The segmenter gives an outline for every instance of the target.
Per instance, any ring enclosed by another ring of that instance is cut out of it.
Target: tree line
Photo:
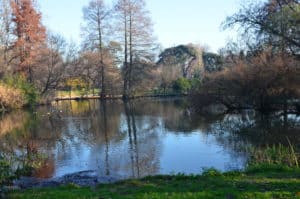
[[[66,89],[66,87],[77,87],[84,86],[90,88],[97,88],[101,98],[105,98],[109,95],[122,94],[124,99],[132,97],[136,91],[143,85],[149,84],[143,82],[152,77],[150,73],[154,70],[154,63],[157,46],[153,32],[151,19],[144,0],[119,0],[111,7],[107,6],[103,0],[91,0],[87,6],[83,8],[84,22],[81,33],[83,42],[79,45],[73,43],[69,43],[60,35],[49,31],[42,23],[42,14],[38,10],[35,1],[31,0],[1,0],[0,21],[0,48],[1,52],[0,67],[0,74],[2,78],[17,75],[25,79],[26,82],[34,86],[42,96],[46,96],[56,89]]]
[[[299,112],[300,108],[299,98],[300,98],[300,38],[300,2],[296,0],[270,0],[259,2],[247,1],[239,12],[227,18],[222,25],[224,29],[238,27],[241,39],[239,43],[230,43],[215,56],[211,61],[218,70],[214,72],[211,70],[204,75],[201,87],[194,91],[194,101],[198,110],[212,103],[219,103],[225,105],[227,109],[232,110],[248,108],[254,108],[261,111],[266,112],[274,110],[285,110],[285,113],[290,112]]]
[[[144,0],[117,0],[113,6],[106,5],[104,0],[92,0],[83,9],[83,24],[81,30],[82,43],[80,45],[67,41],[60,35],[49,31],[41,22],[42,16],[34,0],[0,0],[0,71],[2,95],[0,100],[3,108],[8,101],[13,101],[6,96],[13,96],[22,93],[27,102],[36,101],[37,95],[44,99],[53,99],[57,90],[80,90],[84,88],[86,92],[91,91],[93,95],[98,95],[103,99],[118,95],[122,95],[125,100],[147,93],[158,94],[178,93],[191,95],[198,108],[213,103],[221,103],[229,109],[246,108],[254,108],[264,111],[280,108],[298,107],[299,91],[299,66],[300,52],[299,37],[300,3],[296,0],[271,0],[260,2],[246,1],[239,12],[227,18],[222,25],[224,29],[231,28],[238,26],[240,34],[239,42],[230,42],[217,53],[210,53],[206,47],[194,44],[179,45],[165,49],[161,49],[153,32],[153,26],[150,14]],[[5,92],[11,94],[3,95]]]

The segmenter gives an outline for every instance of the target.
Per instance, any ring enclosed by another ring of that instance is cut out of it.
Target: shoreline
[[[122,95],[116,96],[111,96],[107,97],[104,99],[103,100],[119,100],[128,101],[137,99],[150,98],[159,98],[163,99],[181,97],[186,97],[189,95],[187,94],[164,94],[160,95],[145,95],[135,96],[130,98],[126,100],[123,99]],[[37,103],[34,107],[38,107],[50,105],[54,102],[65,101],[75,101],[94,100],[102,100],[101,97],[99,96],[75,96],[73,97],[57,97],[52,100],[50,100],[46,102],[41,102]],[[15,110],[25,110],[29,108],[28,106],[24,106],[24,107],[12,109],[0,109],[0,117],[1,115],[2,114],[6,114],[11,112]]]
[[[193,199],[234,198],[238,199],[247,198],[292,198],[300,199],[300,170],[296,168],[292,168],[276,165],[269,165],[268,167],[264,166],[260,166],[247,169],[244,171],[233,171],[223,173],[213,169],[206,170],[200,175],[185,175],[181,174],[173,175],[159,175],[146,177],[139,179],[131,179],[112,182],[107,184],[101,183],[97,183],[93,186],[82,186],[75,183],[46,187],[23,189],[7,190],[8,197],[17,199],[26,198],[31,199],[47,198],[51,199],[62,198],[70,199],[83,198],[112,198],[116,199],[135,198],[174,199],[189,198]]]
[[[99,184],[109,184],[119,182],[124,180],[128,178],[126,178],[121,176],[98,176],[96,171],[90,170],[86,170],[88,171],[81,171],[64,175],[59,177],[45,178],[44,180],[43,178],[29,177],[23,176],[19,178],[21,179],[14,180],[13,184],[12,185],[18,189],[27,190],[25,189],[40,188],[48,188],[62,186],[70,184],[75,184],[79,186],[88,186],[90,187],[95,186]]]
[[[75,101],[88,100],[96,99],[99,100],[123,100],[123,96],[121,95],[116,95],[114,96],[107,96],[106,98],[102,99],[101,96],[83,96],[65,97],[57,97],[53,100],[56,101],[60,101],[77,100]],[[139,99],[144,98],[164,98],[181,97],[186,97],[189,95],[187,94],[155,94],[151,95],[140,95],[134,96],[128,99],[129,100]]]

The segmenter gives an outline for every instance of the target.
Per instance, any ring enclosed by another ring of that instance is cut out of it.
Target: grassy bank
[[[113,184],[106,184],[100,185],[95,188],[83,187],[72,185],[54,188],[35,189],[10,193],[8,198],[18,199],[47,198],[52,199],[62,198],[66,199],[85,198],[97,199],[101,198],[106,199],[130,199],[134,198],[149,199],[197,199],[201,198],[210,199],[222,198],[226,199],[253,198],[272,199],[276,198],[280,199],[287,198],[300,198],[300,169],[295,169],[277,166],[267,166],[252,167],[245,172],[235,172],[223,173],[213,170],[209,170],[200,176],[185,176],[181,175],[171,176],[162,176],[150,177],[139,180],[129,180]]]
[[[80,100],[97,99],[101,99],[99,95],[99,91],[98,89],[96,93],[91,90],[89,91],[85,91],[75,90],[71,92],[67,91],[57,91],[55,95],[55,100],[57,101],[70,100]],[[174,92],[158,92],[150,91],[152,92],[147,92],[137,93],[132,96],[131,95],[131,99],[144,98],[161,98],[176,97],[180,97],[187,96],[187,94],[186,93]],[[108,95],[107,94],[106,99],[122,99],[122,94],[117,94],[119,95]]]
[[[0,112],[11,111],[9,110],[17,109],[25,107],[25,106],[30,107],[34,106],[38,101],[39,98],[38,93],[35,87],[31,84],[26,81],[23,77],[19,76],[12,76],[10,77],[6,77],[0,80]]]

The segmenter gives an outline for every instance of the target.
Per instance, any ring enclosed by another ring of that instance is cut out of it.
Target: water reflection
[[[96,100],[89,101],[68,101],[56,103],[49,107],[42,107],[35,113],[19,111],[5,115],[0,119],[0,152],[7,156],[14,153],[28,155],[40,153],[46,154],[48,158],[43,163],[43,167],[34,173],[35,177],[46,178],[56,177],[75,172],[90,170],[97,171],[99,176],[111,176],[123,178],[136,178],[148,175],[176,173],[199,173],[203,167],[214,167],[221,170],[243,168],[246,162],[247,155],[242,149],[246,146],[260,146],[278,143],[287,144],[287,137],[297,146],[300,142],[300,117],[295,115],[284,116],[279,113],[273,115],[265,116],[253,111],[244,111],[239,113],[217,116],[203,116],[194,114],[185,100],[139,100],[126,103],[119,101],[100,102]]]

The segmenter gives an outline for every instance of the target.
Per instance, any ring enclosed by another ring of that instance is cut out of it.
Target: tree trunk
[[[123,100],[127,100],[129,99],[128,86],[128,49],[127,26],[127,13],[128,12],[124,11],[124,37],[125,41],[124,46],[124,77],[123,94]]]
[[[129,20],[129,49],[130,47],[129,52],[130,59],[129,68],[129,75],[128,73],[129,79],[129,84],[128,88],[129,96],[131,96],[132,92],[131,94],[132,88],[132,75],[133,59],[133,55],[132,38],[132,13],[130,13]]]

